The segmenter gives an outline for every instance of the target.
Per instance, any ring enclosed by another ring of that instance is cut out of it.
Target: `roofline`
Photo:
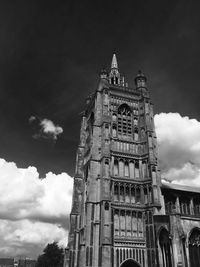
[[[161,188],[162,189],[168,189],[181,191],[190,192],[196,193],[200,193],[200,187],[195,187],[183,185],[172,183],[162,183]]]

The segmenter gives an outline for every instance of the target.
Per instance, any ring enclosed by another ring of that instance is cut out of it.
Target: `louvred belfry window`
[[[132,133],[132,127],[131,114],[131,110],[128,105],[124,104],[123,104],[119,107],[118,112],[118,133],[121,135],[129,135],[129,137]]]

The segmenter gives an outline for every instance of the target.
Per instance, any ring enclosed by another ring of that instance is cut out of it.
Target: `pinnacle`
[[[118,66],[116,54],[114,53],[112,58],[111,69],[115,68],[118,69]]]

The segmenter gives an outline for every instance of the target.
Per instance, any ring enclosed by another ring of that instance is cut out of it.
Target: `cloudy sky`
[[[109,67],[113,51],[116,51],[120,69],[132,87],[136,73],[140,68],[147,75],[149,88],[154,107],[156,128],[158,139],[162,176],[169,181],[184,184],[200,185],[200,74],[200,33],[199,1],[174,0],[162,1],[113,1],[72,1],[2,0],[0,4],[0,171],[0,257],[18,255],[36,257],[48,241],[58,240],[62,244],[66,243],[72,186],[72,178],[75,166],[75,153],[79,138],[80,116],[86,96],[95,89],[101,67]]]

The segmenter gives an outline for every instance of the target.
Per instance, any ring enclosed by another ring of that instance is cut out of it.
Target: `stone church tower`
[[[157,160],[157,145],[153,117],[153,106],[150,100],[146,77],[140,70],[135,79],[135,88],[129,88],[124,78],[120,74],[115,53],[112,59],[110,73],[102,70],[100,74],[100,80],[96,91],[87,98],[85,109],[83,113],[80,134],[80,143],[78,147],[74,180],[74,186],[72,208],[70,219],[70,228],[68,248],[65,261],[65,266],[74,267],[140,267],[157,267],[157,258],[154,225],[154,216],[161,214],[162,208],[161,183]]]

